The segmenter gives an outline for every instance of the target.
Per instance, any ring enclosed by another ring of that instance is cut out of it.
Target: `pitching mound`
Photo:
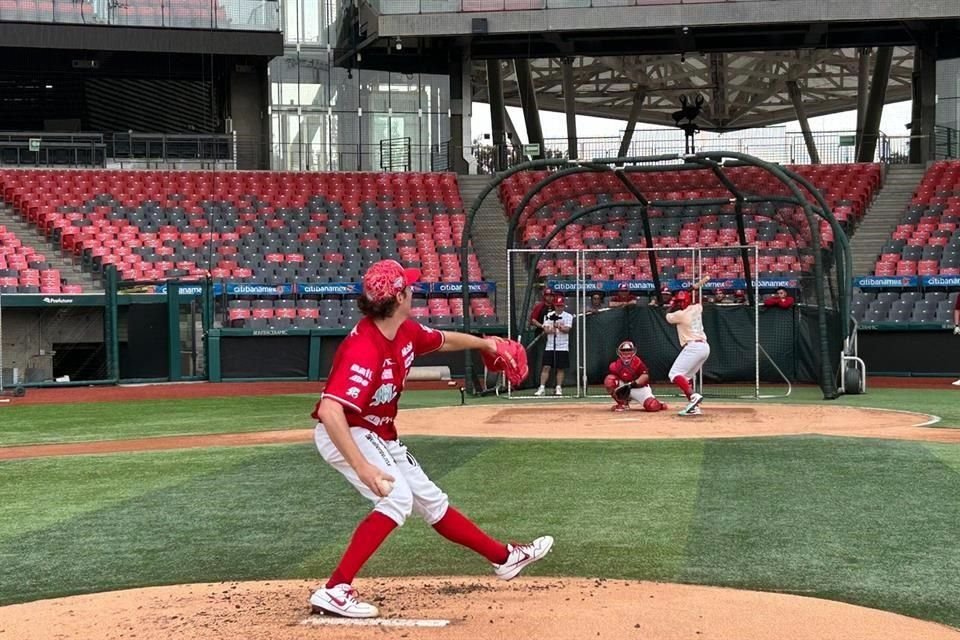
[[[610,412],[610,404],[568,404],[545,401],[536,403],[488,405],[469,407],[453,421],[450,409],[419,409],[401,413],[397,423],[401,435],[427,435],[546,438],[621,439],[704,438],[795,435],[810,434],[919,440],[960,443],[960,430],[928,428],[938,420],[932,416],[913,412],[849,407],[837,405],[801,405],[704,402],[702,415],[683,417],[677,415],[678,406],[668,411],[653,413],[636,410],[620,413]]]
[[[659,640],[702,638],[749,640],[821,640],[832,637],[847,640],[900,640],[908,637],[929,640],[960,640],[960,631],[882,611],[805,597],[695,586],[619,581],[521,578],[510,583],[483,578],[361,579],[358,588],[381,607],[383,617],[373,625],[311,615],[306,601],[314,584],[302,581],[208,584],[161,587],[81,596],[0,608],[0,633],[7,638],[75,640],[118,640],[225,639],[265,640],[413,638],[456,640],[533,637],[560,640],[655,638]]]
[[[718,404],[707,402],[701,416],[679,417],[674,409],[652,414],[641,411],[614,413],[604,403],[544,403],[489,405],[402,410],[396,420],[401,436],[419,435],[479,437],[570,439],[641,439],[773,436],[812,434],[960,443],[960,429],[929,428],[939,419],[930,415],[911,412],[848,407],[836,405]],[[313,437],[312,428],[229,434],[208,434],[90,442],[0,447],[0,460],[223,446],[246,446],[311,442]]]

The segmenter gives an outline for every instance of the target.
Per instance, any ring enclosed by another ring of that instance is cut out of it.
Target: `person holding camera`
[[[550,376],[551,369],[555,370],[556,379],[555,396],[563,396],[562,387],[566,370],[569,366],[569,335],[573,325],[573,315],[564,310],[565,300],[561,295],[555,295],[553,301],[553,310],[546,315],[543,322],[543,329],[546,336],[546,345],[544,353],[539,387],[534,396],[545,396],[545,388]]]

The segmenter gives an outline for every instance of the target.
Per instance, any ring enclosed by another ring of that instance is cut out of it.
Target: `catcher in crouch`
[[[627,340],[620,343],[617,350],[618,358],[609,365],[609,374],[605,377],[604,386],[616,402],[611,411],[620,412],[630,409],[630,402],[635,401],[641,404],[644,410],[648,412],[655,412],[669,409],[667,405],[659,401],[654,395],[652,389],[649,385],[649,371],[644,362],[637,356],[634,342]]]

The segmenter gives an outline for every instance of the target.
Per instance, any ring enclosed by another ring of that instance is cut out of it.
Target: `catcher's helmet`
[[[631,340],[626,340],[621,342],[617,350],[618,355],[622,358],[636,354],[636,349],[634,344]]]

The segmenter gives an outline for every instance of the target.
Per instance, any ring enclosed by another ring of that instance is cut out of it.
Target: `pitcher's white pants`
[[[422,518],[431,526],[440,520],[445,514],[449,504],[447,495],[428,477],[414,457],[399,440],[386,441],[371,431],[360,427],[350,427],[350,434],[363,455],[368,461],[395,478],[394,487],[389,495],[382,498],[374,494],[359,478],[353,469],[343,457],[329,436],[323,424],[318,422],[314,435],[316,447],[323,459],[346,478],[360,494],[374,503],[374,510],[383,513],[401,526],[412,513]]]
[[[704,342],[688,342],[682,349],[669,371],[668,377],[672,382],[676,376],[684,375],[688,380],[692,380],[696,374],[704,365],[710,354],[710,348],[708,343]]]

